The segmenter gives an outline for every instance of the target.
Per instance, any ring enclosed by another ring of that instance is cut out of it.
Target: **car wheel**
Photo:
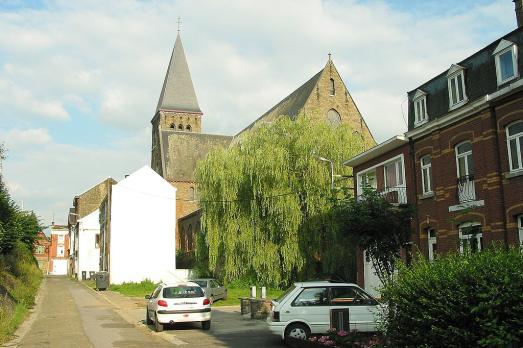
[[[289,342],[291,341],[295,341],[291,339],[307,340],[310,336],[310,331],[308,327],[303,324],[295,323],[291,324],[286,328],[284,336],[286,343],[292,347],[294,342]]]
[[[163,326],[161,323],[159,323],[157,314],[155,312],[155,323],[154,321],[155,327],[155,331],[158,332],[162,332],[164,327]]]
[[[202,329],[205,330],[209,330],[211,325],[211,321],[209,320],[207,321],[203,321],[201,322],[202,326]]]
[[[152,325],[153,323],[153,322],[150,317],[149,314],[149,312],[147,308],[146,309],[146,324],[148,325]]]

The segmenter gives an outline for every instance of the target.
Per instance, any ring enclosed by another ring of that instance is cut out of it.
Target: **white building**
[[[176,189],[148,166],[145,166],[116,184],[112,185],[106,198],[100,206],[100,224],[101,270],[108,271],[110,284],[120,284],[124,282],[139,282],[146,279],[156,282],[170,280],[176,277],[176,240],[175,236],[176,218]]]
[[[69,254],[68,250],[69,242],[68,230],[67,226],[55,225],[50,226],[50,239],[51,241],[49,255],[50,259],[49,268],[50,274],[55,275],[67,275],[67,269]]]
[[[89,280],[91,272],[98,272],[100,269],[99,265],[100,261],[100,249],[99,245],[100,237],[99,209],[97,209],[85,217],[78,220],[78,225],[79,229],[78,233],[79,237],[77,241],[78,259],[77,258],[78,266],[78,279],[84,279],[84,271],[85,273],[85,278]]]

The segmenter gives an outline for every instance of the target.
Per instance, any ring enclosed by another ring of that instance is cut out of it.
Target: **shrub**
[[[399,347],[443,346],[450,347],[521,347],[523,342],[523,255],[519,249],[502,250],[501,248],[493,248],[477,253],[468,253],[464,255],[451,254],[437,259],[431,263],[420,258],[410,269],[402,265],[393,281],[382,289],[382,297],[389,307],[384,317],[384,330],[391,347]]]

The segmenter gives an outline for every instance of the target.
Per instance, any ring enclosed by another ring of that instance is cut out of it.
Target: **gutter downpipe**
[[[500,142],[498,129],[497,124],[497,114],[494,106],[490,106],[491,119],[492,121],[492,126],[495,131],[496,145],[496,159],[500,181],[500,188],[501,200],[503,209],[503,213],[504,233],[503,231],[504,239],[504,244],[507,251],[509,246],[508,239],[508,230],[506,212],[506,204],[505,199],[503,179],[503,175],[501,163],[500,148]]]
[[[411,136],[408,138],[409,144],[409,155],[411,163],[411,167],[413,175],[414,198],[415,214],[415,221],[416,225],[415,229],[418,236],[418,252],[420,251],[421,233],[418,229],[420,225],[419,220],[418,198],[417,185],[417,177],[415,161],[414,142]]]

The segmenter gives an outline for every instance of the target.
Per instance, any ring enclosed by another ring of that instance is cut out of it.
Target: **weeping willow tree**
[[[244,135],[228,148],[219,148],[212,151],[197,165],[196,176],[199,186],[203,233],[198,237],[197,260],[204,262],[211,272],[218,273],[226,282],[248,277],[270,286],[282,286],[294,279],[320,271],[328,272],[339,267],[347,256],[340,244],[337,225],[330,212],[338,197],[345,196],[341,189],[331,189],[330,164],[319,160],[319,156],[333,160],[335,175],[351,175],[349,169],[340,163],[368,147],[360,134],[345,125],[334,128],[322,122],[316,122],[305,116],[299,116],[296,121],[284,116],[272,123],[264,125]],[[336,187],[352,187],[352,180],[336,180]]]

